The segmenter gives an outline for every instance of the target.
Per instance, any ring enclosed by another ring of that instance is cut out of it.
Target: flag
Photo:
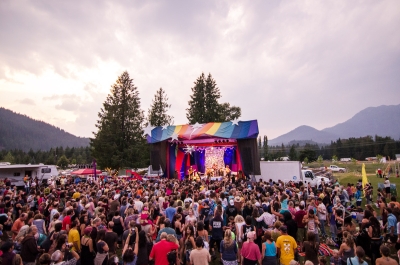
[[[362,186],[364,190],[365,186],[368,182],[367,176],[366,174],[365,165],[363,162],[362,167]],[[364,192],[365,194],[365,191]]]

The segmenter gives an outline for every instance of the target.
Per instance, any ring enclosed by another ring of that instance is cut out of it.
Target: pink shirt
[[[241,255],[245,258],[253,261],[258,260],[261,258],[261,254],[258,245],[253,242],[250,242],[248,241],[243,243],[241,251]]]

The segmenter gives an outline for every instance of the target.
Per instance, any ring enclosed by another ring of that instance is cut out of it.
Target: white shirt
[[[390,187],[390,181],[389,180],[385,180],[384,183],[384,187],[386,188]]]
[[[273,226],[273,225],[275,222],[275,215],[273,215],[267,212],[264,212],[261,216],[256,218],[257,221],[260,222],[263,220],[264,220],[265,224],[267,224],[269,226]]]
[[[322,203],[320,203],[317,208],[317,215],[319,220],[326,220],[326,211],[327,213],[326,206]]]
[[[138,210],[139,214],[142,212],[143,204],[144,203],[138,200],[135,200],[134,203],[134,207]]]

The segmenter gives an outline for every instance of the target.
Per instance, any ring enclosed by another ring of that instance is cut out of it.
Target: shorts
[[[385,190],[387,194],[390,194],[390,187],[386,187]]]
[[[298,228],[297,231],[297,241],[299,242],[303,242],[305,238],[305,228]]]

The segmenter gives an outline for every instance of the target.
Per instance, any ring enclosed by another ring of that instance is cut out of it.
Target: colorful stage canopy
[[[257,120],[245,121],[241,121],[233,120],[235,121],[223,122],[221,123],[215,122],[203,124],[185,125],[161,126],[153,128],[146,128],[147,134],[147,139],[148,143],[155,143],[167,140],[175,141],[190,140],[212,138],[239,139],[246,139],[257,138],[259,132]]]

